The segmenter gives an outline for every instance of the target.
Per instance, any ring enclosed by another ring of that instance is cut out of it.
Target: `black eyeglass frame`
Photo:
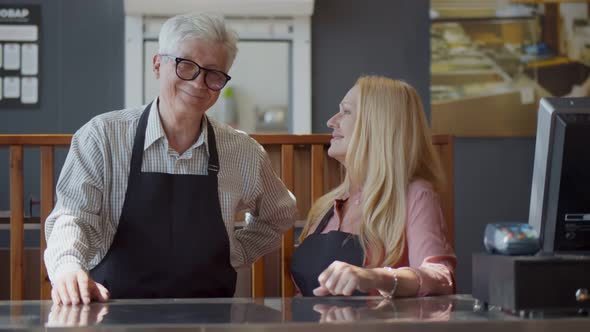
[[[218,91],[224,88],[231,79],[231,76],[222,71],[206,68],[201,66],[197,63],[189,59],[183,58],[168,54],[160,54],[160,56],[167,57],[174,59],[175,63],[175,72],[178,78],[185,81],[191,81],[196,79],[203,70],[205,73],[204,81],[206,85],[209,89],[214,91]],[[186,79],[180,76],[178,72],[178,65],[184,61],[191,63],[197,66],[198,69],[191,79]],[[215,89],[211,88],[207,82],[207,76],[209,72],[213,72],[221,74],[226,78],[225,82],[219,89]]]

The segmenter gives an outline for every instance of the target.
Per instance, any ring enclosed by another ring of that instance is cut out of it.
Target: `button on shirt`
[[[63,273],[79,269],[89,270],[95,267],[105,256],[114,238],[123,206],[128,180],[132,147],[138,121],[145,106],[106,113],[94,118],[75,133],[56,188],[57,204],[46,221],[46,241],[45,261],[51,281]],[[249,136],[213,119],[208,119],[215,130],[220,167],[218,175],[219,197],[223,218],[230,241],[232,266],[237,267],[247,265],[279,246],[282,233],[293,225],[296,212],[295,200],[274,172],[268,157],[262,146]],[[142,166],[142,172],[154,172],[174,174],[207,174],[208,156],[206,118],[202,119],[200,136],[193,146],[180,155],[170,147],[161,123],[156,100],[152,103],[147,125]],[[236,217],[239,212],[246,212],[246,226],[239,230],[233,230]]]

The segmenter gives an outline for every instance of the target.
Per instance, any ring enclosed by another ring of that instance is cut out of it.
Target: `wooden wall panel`
[[[32,299],[40,296],[45,299],[49,298],[50,288],[40,252],[45,248],[43,226],[46,218],[53,208],[55,183],[53,177],[54,145],[64,145],[70,143],[71,135],[0,135],[0,145],[10,145],[10,168],[11,228],[10,273],[6,272],[6,278],[10,277],[10,299]],[[330,135],[252,135],[265,147],[274,170],[283,180],[288,189],[297,197],[298,215],[299,225],[305,219],[313,202],[322,195],[341,183],[345,174],[344,168],[335,160],[326,156]],[[25,266],[24,233],[23,148],[20,144],[41,146],[41,251],[36,250],[34,268]],[[290,259],[294,246],[293,229],[283,236],[281,249],[267,255],[252,266],[251,283],[252,296],[259,298],[263,296],[293,295],[293,287],[289,271]],[[449,232],[449,239],[453,244],[454,226],[454,174],[453,137],[446,135],[433,135],[432,141],[439,155],[446,175],[447,185],[441,195],[441,201]],[[25,281],[32,281],[41,287],[33,287],[34,292],[27,286],[25,291]],[[243,214],[237,216],[239,221],[243,221]],[[36,274],[25,279],[25,271],[27,275]]]
[[[17,145],[10,146],[10,209],[11,213],[10,220],[10,266],[11,276],[10,280],[11,286],[11,300],[23,300],[24,296],[24,201],[24,195],[23,156],[23,146]]]
[[[51,298],[51,285],[48,277],[46,268],[44,263],[43,254],[46,248],[45,229],[45,222],[52,210],[54,205],[54,190],[55,186],[54,175],[54,146],[41,146],[41,199],[40,222],[40,246],[41,250],[40,261],[40,294],[41,299],[47,300]]]

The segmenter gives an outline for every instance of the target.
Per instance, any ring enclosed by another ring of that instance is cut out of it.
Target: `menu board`
[[[40,5],[0,5],[0,110],[9,109],[38,108],[40,104],[40,44],[41,9]]]

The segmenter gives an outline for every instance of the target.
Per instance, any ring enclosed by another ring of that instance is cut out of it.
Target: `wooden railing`
[[[46,247],[44,230],[45,220],[53,208],[55,183],[54,174],[54,155],[56,147],[70,145],[72,135],[0,135],[0,146],[9,146],[10,154],[10,267],[11,300],[24,300],[24,199],[23,146],[40,147],[41,181],[40,244],[40,299],[50,299],[50,286],[45,267],[42,254]],[[281,178],[287,187],[297,198],[300,219],[304,219],[312,203],[323,194],[341,182],[343,174],[343,170],[338,162],[328,157],[326,153],[331,136],[324,134],[312,134],[310,135],[252,135],[267,151],[275,171]],[[432,139],[443,164],[447,179],[447,188],[441,195],[444,215],[448,225],[449,239],[453,243],[454,200],[453,181],[453,137],[444,135],[434,135]],[[282,238],[280,268],[281,296],[292,296],[294,292],[289,270],[290,260],[294,246],[294,232],[291,228]],[[264,260],[260,259],[252,266],[252,296],[257,298],[264,297],[265,277]]]

